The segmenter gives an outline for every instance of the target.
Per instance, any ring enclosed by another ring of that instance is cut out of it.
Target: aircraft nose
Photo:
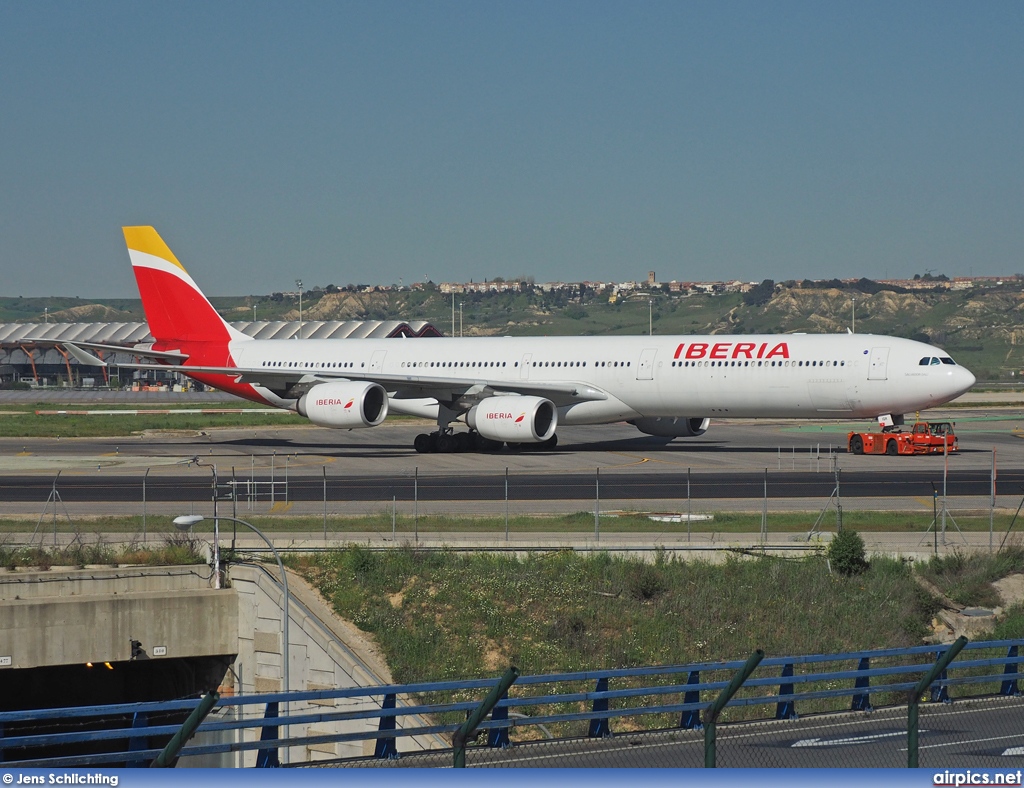
[[[955,370],[954,379],[955,384],[959,393],[963,393],[969,390],[976,382],[976,376],[964,367],[957,366]]]

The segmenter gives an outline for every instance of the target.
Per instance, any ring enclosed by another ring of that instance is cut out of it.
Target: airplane
[[[488,338],[259,340],[244,335],[224,321],[152,226],[122,228],[154,344],[130,352],[153,362],[119,365],[130,368],[175,371],[245,399],[295,411],[317,426],[340,429],[373,428],[393,412],[435,420],[437,430],[415,436],[414,447],[418,452],[486,451],[526,446],[555,447],[558,426],[628,422],[645,434],[667,438],[701,436],[714,418],[878,419],[884,425],[902,424],[904,413],[927,409],[950,401],[972,388],[976,377],[939,348],[913,340],[865,334],[811,335],[807,334]],[[81,362],[105,363],[71,343],[63,343]]]

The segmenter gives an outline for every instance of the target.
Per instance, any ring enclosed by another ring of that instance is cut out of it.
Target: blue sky
[[[1024,270],[1024,46],[1024,4],[1017,2],[450,2],[0,2],[0,265],[3,295],[136,296],[119,226],[152,223],[209,295],[245,295],[326,283],[442,281],[533,275],[538,281],[642,278],[653,268],[661,280],[911,276],[915,273],[1009,274]]]

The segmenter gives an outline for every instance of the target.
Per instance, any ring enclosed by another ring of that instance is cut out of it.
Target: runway
[[[516,474],[508,477],[507,498],[512,501],[556,501],[589,499],[662,501],[667,500],[751,499],[830,498],[836,486],[832,474],[802,471],[716,472],[690,474],[670,472],[643,477],[627,473]],[[368,475],[311,477],[307,474],[291,477],[278,496],[294,503],[329,501],[334,502],[379,501],[499,501],[507,497],[504,474],[388,476]],[[842,498],[892,498],[931,497],[942,490],[942,479],[929,472],[913,470],[894,474],[888,472],[850,471],[839,475]],[[143,477],[102,474],[72,475],[59,480],[59,492],[64,503],[138,501]],[[158,475],[147,480],[147,499],[151,502],[199,502],[211,499],[211,480],[208,475]],[[54,485],[54,476],[23,476],[0,480],[0,503],[44,501]],[[947,481],[948,496],[988,496],[991,485],[987,471],[956,471]],[[1000,473],[1002,488],[1024,489],[1024,470],[1017,469]],[[246,473],[219,477],[222,484],[236,484],[245,497],[252,477]],[[270,483],[263,475],[256,477],[258,485]]]

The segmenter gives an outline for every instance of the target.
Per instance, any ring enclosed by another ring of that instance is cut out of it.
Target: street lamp
[[[286,573],[279,553],[273,544],[266,535],[250,523],[239,518],[220,516],[218,519],[227,520],[244,526],[250,529],[265,541],[272,551],[277,561],[281,576],[284,599],[284,607],[282,619],[283,657],[283,683],[285,692],[290,691],[289,650],[289,622],[290,598]],[[184,531],[189,529],[206,519],[203,515],[185,515],[174,518],[173,523],[177,529]],[[219,566],[215,570],[219,572]]]
[[[295,281],[298,288],[299,294],[299,324],[298,338],[301,339],[302,337],[302,329],[303,325],[302,318],[302,289],[303,285],[301,279],[296,279]]]

